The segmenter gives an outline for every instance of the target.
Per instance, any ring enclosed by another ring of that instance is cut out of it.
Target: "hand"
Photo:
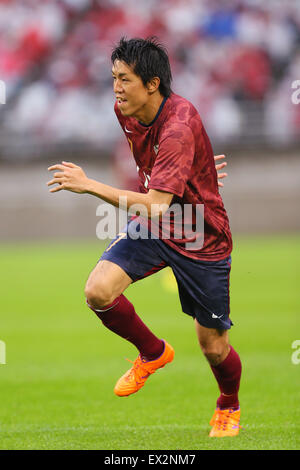
[[[220,187],[224,187],[224,184],[218,180],[228,177],[227,173],[218,173],[218,170],[220,170],[227,166],[227,162],[223,162],[219,164],[216,164],[215,166],[217,171],[218,181],[218,186]],[[215,163],[217,161],[225,158],[225,155],[217,155],[219,156],[214,156]]]
[[[70,162],[64,162],[63,160],[62,164],[57,164],[49,167],[48,170],[50,171],[57,170],[61,170],[53,174],[53,179],[46,184],[49,186],[56,184],[59,185],[49,190],[53,193],[62,190],[66,190],[71,191],[77,193],[85,193],[87,190],[87,184],[89,180],[86,175],[82,168]]]

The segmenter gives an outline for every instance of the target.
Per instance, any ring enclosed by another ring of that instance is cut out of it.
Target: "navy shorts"
[[[229,317],[230,311],[229,282],[231,263],[231,256],[219,261],[202,261],[189,258],[182,255],[167,245],[162,239],[133,239],[128,236],[129,223],[125,229],[111,242],[99,260],[108,260],[120,266],[134,282],[153,274],[168,266],[172,269],[177,282],[181,304],[183,312],[197,319],[200,325],[208,328],[229,329],[232,323]]]

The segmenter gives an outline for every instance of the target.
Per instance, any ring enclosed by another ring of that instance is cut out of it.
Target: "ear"
[[[147,88],[149,93],[152,94],[156,91],[158,90],[160,83],[160,78],[158,77],[153,77],[147,84]]]

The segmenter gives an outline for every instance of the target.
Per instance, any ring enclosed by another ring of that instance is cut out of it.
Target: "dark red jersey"
[[[119,110],[116,102],[115,109],[116,115],[125,134],[137,165],[140,182],[140,192],[148,192],[150,188],[174,194],[172,205],[176,204],[182,207],[188,206],[192,208],[193,225],[195,221],[197,207],[204,207],[204,242],[200,249],[186,249],[185,237],[179,238],[172,231],[170,238],[163,240],[175,250],[190,258],[211,261],[222,260],[232,252],[232,241],[228,218],[218,188],[217,175],[212,147],[198,112],[189,101],[177,95],[172,93],[162,104],[154,121],[147,126],[139,122],[135,118],[123,116]]]

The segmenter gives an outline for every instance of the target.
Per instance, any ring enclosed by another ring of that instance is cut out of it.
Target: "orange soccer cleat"
[[[211,437],[219,437],[234,436],[238,435],[240,427],[240,409],[235,410],[231,408],[227,409],[221,409],[223,410],[217,408],[215,411],[213,416],[210,422],[212,428],[209,435]]]
[[[114,391],[115,394],[121,397],[130,395],[137,392],[141,388],[143,387],[148,377],[152,374],[158,369],[164,367],[168,363],[172,361],[174,357],[174,349],[168,343],[164,341],[165,346],[163,352],[160,357],[155,360],[149,361],[143,361],[140,355],[138,357],[134,362],[132,368],[127,371],[118,381],[115,386]]]

